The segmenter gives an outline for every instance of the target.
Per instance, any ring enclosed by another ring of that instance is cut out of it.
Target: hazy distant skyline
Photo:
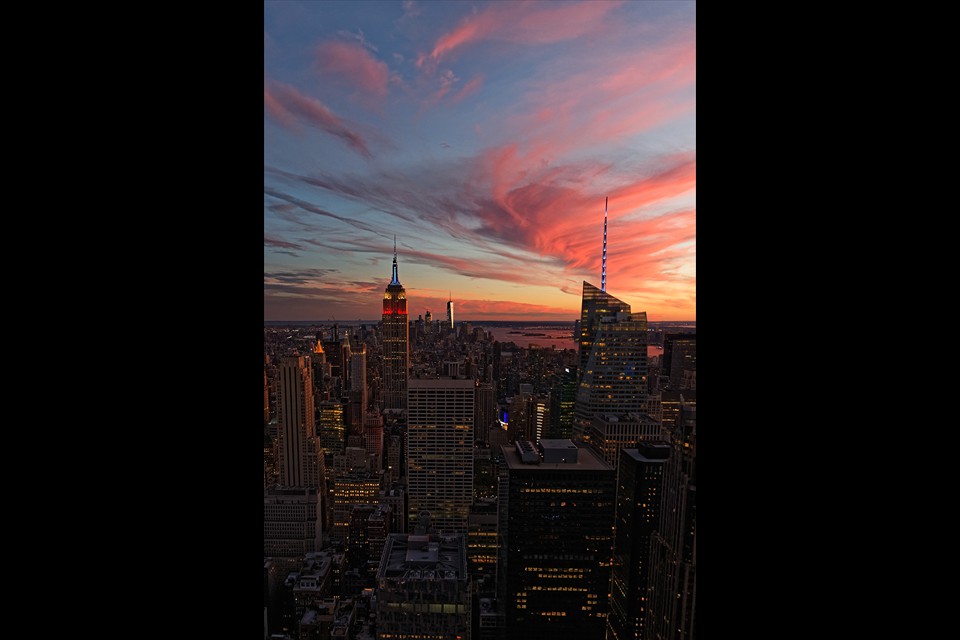
[[[430,309],[436,319],[445,316],[448,291],[453,293],[456,320],[572,320],[578,317],[582,279],[599,286],[604,196],[609,196],[607,290],[653,321],[696,320],[696,78],[695,3],[679,2],[265,2],[264,20],[264,316],[266,320],[378,319],[397,235],[400,280],[406,288],[411,319]]]

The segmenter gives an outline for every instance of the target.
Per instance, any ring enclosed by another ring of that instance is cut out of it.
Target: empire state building
[[[384,384],[383,393],[384,409],[406,409],[407,399],[407,382],[409,359],[409,332],[406,293],[398,278],[396,243],[395,239],[394,256],[392,268],[392,278],[385,291],[383,302],[382,327],[384,363]]]

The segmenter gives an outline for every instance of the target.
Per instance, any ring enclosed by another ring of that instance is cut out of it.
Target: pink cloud
[[[649,175],[616,184],[604,193],[594,177],[609,171],[609,166],[587,163],[547,168],[531,167],[517,153],[515,144],[490,150],[478,160],[475,175],[483,176],[491,198],[480,200],[474,214],[482,223],[476,233],[488,238],[496,238],[536,255],[555,259],[567,274],[599,271],[603,197],[610,196],[610,238],[618,241],[610,245],[609,260],[625,265],[618,274],[626,279],[655,280],[675,280],[680,277],[665,268],[669,262],[693,255],[693,248],[674,248],[694,239],[695,210],[690,208],[658,215],[649,212],[651,206],[691,193],[696,187],[696,157],[692,152],[659,159],[660,168]]]
[[[323,74],[341,84],[353,87],[367,96],[382,100],[387,96],[390,74],[386,63],[376,59],[370,51],[359,43],[338,41],[329,41],[318,46],[316,51],[317,69]]]
[[[529,3],[498,2],[489,5],[478,13],[467,17],[455,28],[439,38],[429,56],[435,61],[452,54],[455,50],[476,42],[495,39],[514,43],[547,44],[568,40],[601,31],[608,13],[623,2]],[[426,55],[418,58],[418,67],[426,63]]]
[[[681,34],[665,41],[653,49],[600,54],[580,60],[580,67],[575,73],[564,67],[549,69],[519,102],[514,115],[509,118],[510,130],[524,132],[521,148],[531,164],[544,159],[549,161],[565,154],[589,148],[621,144],[630,136],[646,131],[695,110],[696,46],[690,34]]]
[[[483,76],[478,76],[473,78],[458,91],[451,99],[451,104],[457,104],[466,97],[478,91],[483,85],[484,80]]]
[[[372,155],[362,135],[348,127],[344,120],[334,114],[328,107],[318,100],[305,96],[289,85],[275,84],[272,90],[265,87],[264,92],[265,105],[269,113],[284,126],[291,127],[294,115],[306,123],[342,139],[351,147],[369,159]]]

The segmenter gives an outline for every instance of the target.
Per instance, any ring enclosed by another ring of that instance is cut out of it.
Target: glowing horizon
[[[399,279],[406,289],[409,318],[444,311],[451,290],[458,320],[574,321],[579,315],[582,280],[600,287],[605,197],[609,197],[606,290],[655,321],[696,321],[696,92],[695,4],[683,2],[537,2],[424,3],[402,2],[264,3],[264,319],[270,321],[379,320],[383,294],[390,279],[396,233]]]

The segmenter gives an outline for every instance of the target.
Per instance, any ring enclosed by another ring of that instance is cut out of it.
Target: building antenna
[[[400,285],[398,277],[397,257],[396,236],[395,234],[394,239],[394,255],[392,267],[392,277],[390,285]]]
[[[607,211],[608,197],[605,197],[604,221],[603,234],[602,264],[601,285],[601,291],[605,293],[606,271],[607,241]]]

